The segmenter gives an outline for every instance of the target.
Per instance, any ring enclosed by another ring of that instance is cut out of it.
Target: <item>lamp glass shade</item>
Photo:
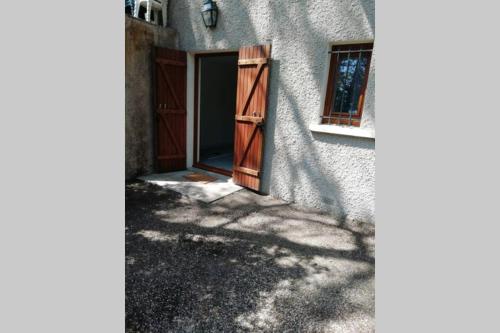
[[[215,27],[217,22],[217,18],[218,10],[216,5],[213,1],[209,0],[204,2],[201,13],[204,23],[206,27]]]

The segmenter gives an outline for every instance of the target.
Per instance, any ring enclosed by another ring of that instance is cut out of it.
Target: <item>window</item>
[[[332,45],[330,66],[324,110],[321,123],[326,124],[348,125],[353,126],[360,126],[362,112],[373,46],[373,43],[365,43],[364,44]]]

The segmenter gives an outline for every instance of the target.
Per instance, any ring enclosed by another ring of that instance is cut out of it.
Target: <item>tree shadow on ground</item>
[[[332,223],[322,216],[304,213],[301,217],[305,223],[323,228],[310,232],[308,238],[327,227],[348,240],[352,247],[341,249],[316,244],[298,243],[284,237],[279,230],[271,227],[290,221],[290,215],[296,214],[295,208],[282,202],[261,202],[261,198],[251,192],[235,194],[233,200],[224,200],[210,204],[192,201],[175,192],[149,184],[136,182],[127,184],[126,195],[126,324],[127,332],[259,332],[336,331],[373,332],[373,289],[374,259],[365,242],[365,238],[373,236],[373,229],[354,228],[344,223]],[[267,227],[256,231],[240,227],[250,218],[256,219],[265,218]],[[207,219],[221,222],[214,226],[206,226]],[[247,202],[243,205],[238,198]]]

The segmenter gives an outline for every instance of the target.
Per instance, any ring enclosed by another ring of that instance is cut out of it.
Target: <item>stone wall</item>
[[[152,97],[152,68],[151,53],[153,46],[177,48],[177,35],[174,29],[160,27],[126,15],[125,22],[125,96],[126,100],[125,117],[125,152],[126,178],[130,179],[136,176],[153,172],[154,162],[154,132]]]

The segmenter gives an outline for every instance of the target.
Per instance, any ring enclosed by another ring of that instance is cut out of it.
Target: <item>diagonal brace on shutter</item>
[[[161,64],[158,64],[160,68],[162,75],[166,82],[166,84],[173,97],[175,104],[178,109],[182,108],[177,96],[173,88],[172,82],[170,81],[169,77]]]
[[[253,125],[253,130],[251,134],[244,147],[244,152],[238,164],[236,165],[239,167],[242,165],[247,155],[251,144],[253,139],[254,139],[256,132],[259,126],[255,123]]]
[[[250,103],[250,101],[255,91],[258,82],[263,71],[263,67],[265,64],[260,62],[257,66],[257,74],[250,90],[245,100],[245,103],[240,115],[244,116],[248,107]]]
[[[167,122],[163,116],[159,114],[158,116],[160,117],[166,129],[166,130],[170,137],[177,151],[179,156],[184,157],[185,157],[185,155],[172,132],[171,128],[170,127]]]

